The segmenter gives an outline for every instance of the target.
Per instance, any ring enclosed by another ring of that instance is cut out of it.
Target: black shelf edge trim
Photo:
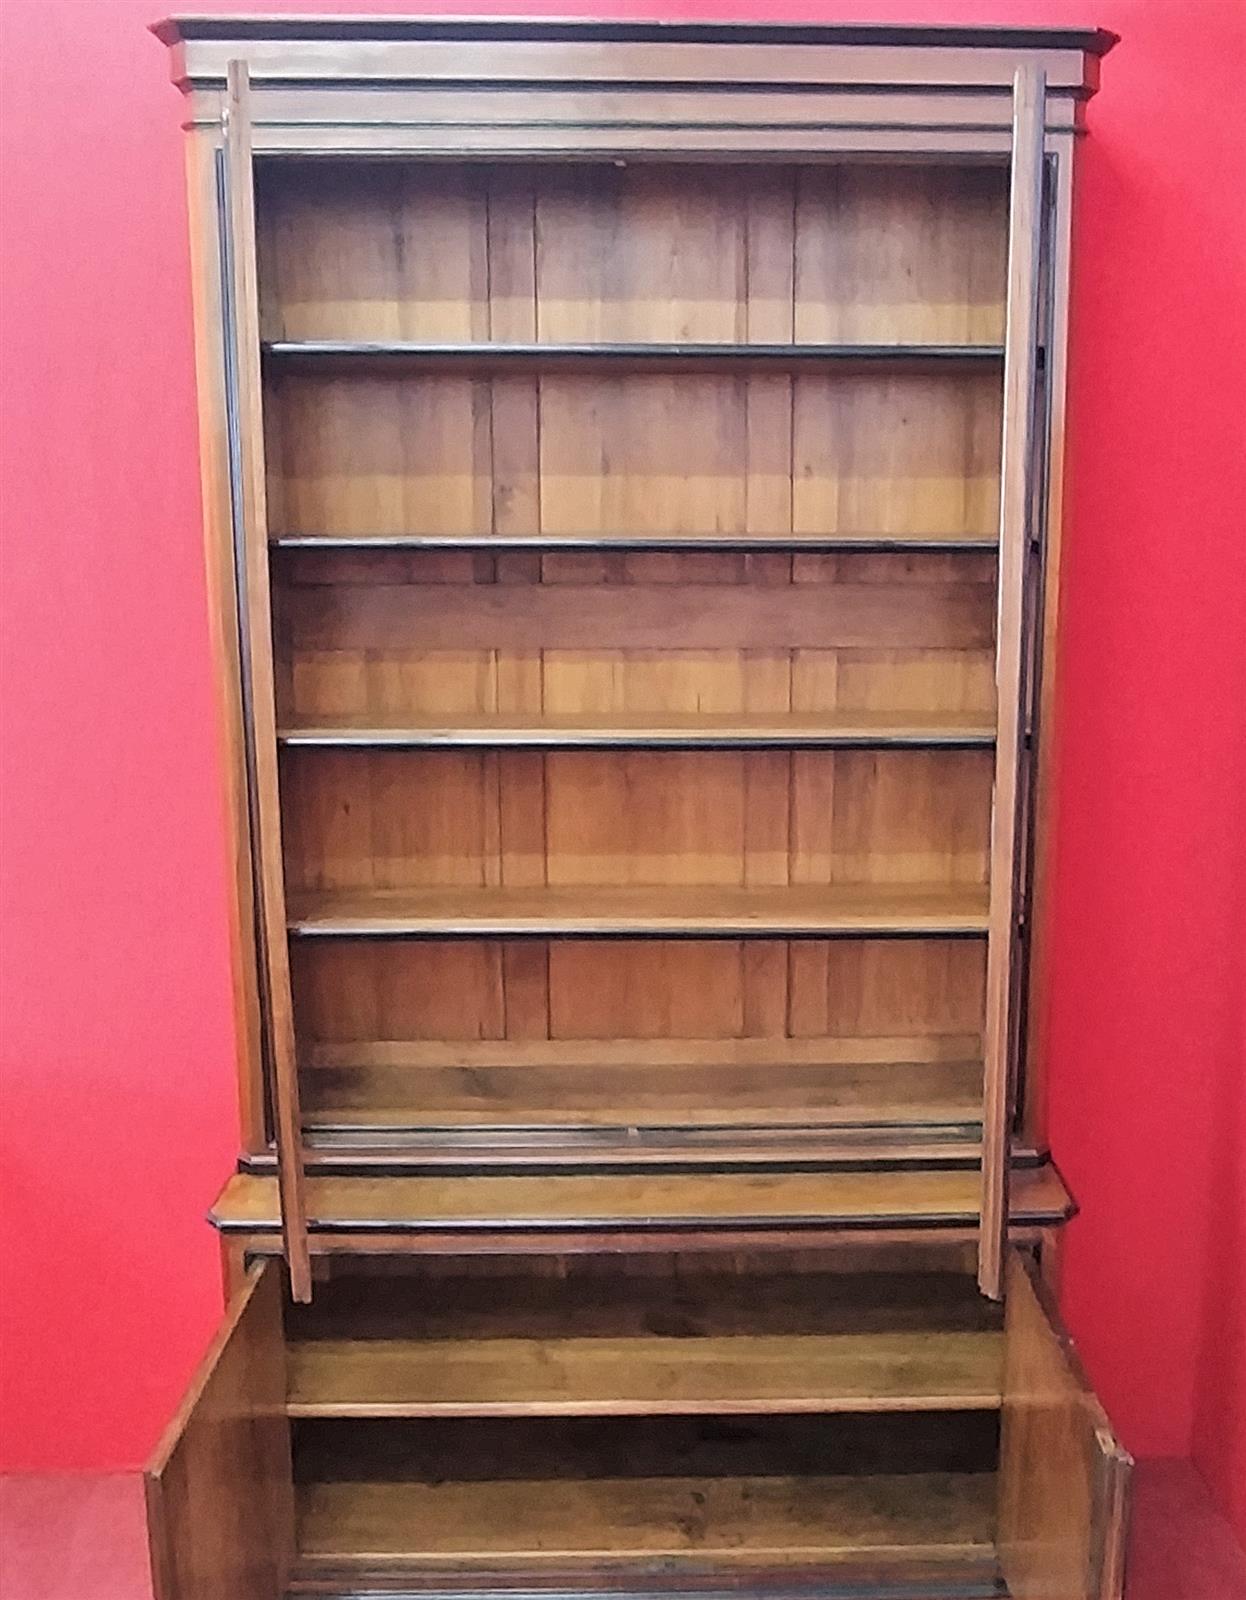
[[[278,732],[278,744],[286,748],[303,748],[408,751],[534,749],[553,751],[631,749],[677,751],[844,749],[939,749],[956,750],[990,748],[995,744],[994,732],[905,733],[899,735],[831,732],[746,734],[640,733],[606,730],[600,732],[476,730],[444,733],[407,730],[346,732],[329,729],[289,729]]]
[[[311,925],[295,920],[288,923],[288,933],[293,938],[415,940],[501,939],[522,940],[572,939],[582,941],[624,940],[699,941],[751,939],[797,941],[815,940],[926,939],[987,939],[988,929],[984,918],[980,927],[934,925],[927,927],[876,926],[847,929],[837,926],[791,928],[780,923],[740,923],[727,921],[713,928],[685,926],[604,926],[590,930],[518,925],[499,919],[470,927],[417,924],[394,927],[357,922],[331,926]]]
[[[478,551],[532,550],[545,552],[672,551],[810,553],[975,553],[996,554],[999,541],[994,537],[915,537],[879,535],[862,538],[849,535],[756,535],[732,533],[708,536],[670,533],[611,536],[539,534],[407,534],[383,535],[279,534],[269,537],[271,548],[323,551],[465,550]]]
[[[1004,355],[1003,345],[887,344],[596,343],[436,343],[393,341],[282,340],[263,343],[264,356],[276,362],[401,361],[476,365],[659,362],[730,362],[753,361],[782,364],[942,362],[1000,364]]]

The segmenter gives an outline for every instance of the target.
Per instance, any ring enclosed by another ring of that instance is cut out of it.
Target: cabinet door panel
[[[293,1551],[293,1498],[289,1426],[285,1413],[286,1371],[279,1264],[270,1262],[253,1266],[229,1306],[222,1325],[144,1476],[155,1600],[280,1600]]]
[[[1048,1292],[1030,1261],[1013,1251],[1007,1265],[1005,1377],[1001,1435],[999,1537],[1001,1567],[1014,1600],[1121,1600],[1131,1458],[1123,1451],[1089,1385]]]

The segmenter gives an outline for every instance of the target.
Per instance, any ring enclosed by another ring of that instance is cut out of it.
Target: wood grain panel
[[[259,196],[260,236],[265,338],[270,339],[367,338],[470,340],[488,336],[490,289],[486,265],[487,173],[482,167],[402,163],[327,163],[310,168],[301,164],[266,171]]]
[[[269,379],[269,404],[275,416],[270,477],[282,514],[281,535],[489,532],[507,495],[540,510],[536,533],[721,532],[990,537],[994,531],[998,488],[1000,373],[845,370],[788,377],[762,373],[576,373],[499,377],[421,373],[288,371]],[[539,411],[539,454],[510,447],[531,435]],[[505,495],[492,481],[503,449]],[[495,393],[502,421],[520,429],[492,425]]]
[[[286,1368],[281,1316],[280,1268],[274,1263],[252,1266],[175,1417],[146,1470],[145,1483],[154,1587],[157,1600],[282,1600],[293,1551],[294,1532],[290,1435],[285,1413]]]
[[[287,1310],[287,1334],[295,1348],[321,1339],[530,1340],[673,1337],[726,1339],[736,1335],[827,1336],[934,1332],[1003,1333],[1003,1309],[977,1291],[972,1256],[932,1240],[924,1251],[862,1243],[832,1251],[794,1251],[782,1261],[733,1254],[539,1259],[506,1257],[466,1262],[341,1256],[324,1261],[313,1304]]]
[[[300,1546],[305,1555],[392,1558],[410,1566],[449,1556],[473,1565],[497,1557],[516,1567],[564,1555],[610,1566],[638,1558],[778,1566],[894,1557],[959,1559],[991,1545],[991,1474],[911,1474],[888,1477],[781,1476],[720,1478],[674,1475],[657,1479],[617,1478],[416,1483],[310,1483],[299,1489]]]
[[[526,649],[546,647],[592,651],[613,636],[633,649],[692,649],[981,647],[991,640],[985,586],[976,584],[839,585],[779,588],[722,584],[634,585],[613,592],[609,586],[491,585],[307,587],[288,596],[289,622],[304,649]]]
[[[981,1038],[984,953],[980,942],[955,940],[741,941],[654,941],[528,942],[535,971],[523,975],[495,941],[370,941],[345,939],[297,941],[292,952],[296,1005],[304,1054],[315,1044],[532,1038],[526,1019],[539,1016],[540,1038],[598,1041],[593,1055],[606,1066],[609,1040],[724,1041],[746,1039],[824,1041],[854,1038],[859,1059],[878,1059],[887,1039]],[[534,1012],[531,1003],[517,1005],[510,988],[535,981],[549,991]]]
[[[929,533],[986,535],[994,529],[998,509],[1001,388],[999,373],[894,374],[859,371],[828,379],[802,375],[793,379],[792,456],[794,527],[798,530],[866,530],[900,535],[919,527]]]
[[[818,557],[735,553],[566,554],[362,552],[310,556],[291,551],[283,562],[282,633],[290,683],[285,720],[393,725],[440,716],[500,725],[523,715],[553,728],[650,722],[688,728],[773,717],[785,728],[822,714],[847,726],[922,726],[946,713],[948,726],[992,715],[993,563],[934,555]],[[586,602],[597,625],[593,639],[584,639]],[[699,639],[687,618],[696,606]]]
[[[981,1089],[980,1038],[951,1036],[933,1038],[784,1040],[691,1038],[485,1041],[474,1040],[376,1041],[310,1047],[304,1066],[305,1124],[312,1127],[356,1123],[395,1127],[533,1125],[663,1126],[734,1125],[791,1126],[926,1123],[972,1124],[978,1113]],[[536,963],[543,961],[541,947],[515,946]],[[528,1023],[534,1033],[548,1023],[540,1010]],[[508,990],[507,1022],[515,1009],[515,995]],[[536,990],[534,1012],[544,992]]]
[[[1066,1600],[1121,1600],[1123,1547],[1131,1460],[1121,1448],[1086,1379],[1056,1311],[1032,1263],[1013,1250],[1006,1258],[1006,1356],[999,1487],[999,1532],[1001,1565],[1015,1600],[1043,1600],[1057,1595]]]
[[[443,1340],[320,1340],[298,1347],[293,1354],[289,1411],[293,1416],[465,1416],[682,1414],[707,1415],[997,1409],[1003,1341],[997,1334],[933,1333],[786,1337],[742,1335],[722,1339],[634,1338]]]
[[[705,166],[580,164],[515,169],[477,164],[325,163],[289,163],[266,174],[261,194],[265,336],[274,339],[539,339],[560,342],[789,340],[794,337],[813,342],[997,342],[1001,339],[1006,233],[1005,173],[999,167],[832,164],[824,167],[743,166],[724,173]],[[528,262],[526,294],[508,264]]]
[[[517,752],[289,749],[283,767],[286,873],[290,891],[494,886],[569,888],[576,886],[980,885],[985,882],[992,764],[987,751],[811,751],[794,753],[641,751]]]
[[[732,192],[717,173],[697,184],[695,173],[674,166],[619,166],[569,169],[542,174],[535,215],[538,254],[537,319],[539,337],[557,342],[714,341],[740,342],[748,336],[748,195],[758,180],[746,177]]]
[[[827,164],[799,168],[796,211],[796,340],[832,342],[997,343],[1002,341],[1007,239],[1007,180],[1004,168],[919,165]]]
[[[397,945],[345,940],[326,944],[315,941],[300,942],[292,949],[292,969],[300,1039],[305,1057],[313,1042],[328,1041],[501,1039],[506,1036],[507,1018],[502,945],[491,941],[426,941]]]
[[[348,376],[287,374],[269,381],[268,396],[275,423],[270,434],[269,482],[275,485],[283,518],[282,531],[396,532],[415,527],[448,534],[492,526],[491,387],[485,380],[453,376],[434,380],[379,374],[362,381]]]

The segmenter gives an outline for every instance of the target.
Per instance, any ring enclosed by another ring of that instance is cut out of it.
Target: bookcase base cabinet
[[[767,1594],[882,1600],[1058,1600],[1117,1600],[1129,1464],[1088,1387],[1030,1256],[1009,1253],[1006,1310],[983,1298],[953,1252],[934,1246],[913,1271],[913,1250],[777,1255],[769,1266],[736,1257],[558,1258],[420,1264],[398,1257],[324,1256],[311,1306],[288,1301],[279,1260],[251,1263],[193,1388],[150,1469],[147,1482],[156,1600],[277,1600],[297,1596]]]

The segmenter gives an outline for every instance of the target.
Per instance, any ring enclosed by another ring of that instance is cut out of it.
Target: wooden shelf
[[[538,1564],[564,1557],[614,1567],[639,1558],[743,1566],[785,1567],[897,1557],[962,1560],[972,1552],[993,1553],[996,1483],[993,1473],[945,1473],[844,1476],[697,1477],[674,1474],[667,1476],[412,1482],[307,1482],[298,1489],[299,1546],[304,1557],[394,1560],[415,1568],[454,1558],[485,1569],[491,1560],[515,1566]]]
[[[299,937],[627,937],[692,938],[981,937],[988,931],[988,893],[982,886],[940,887],[890,885],[806,886],[774,888],[696,887],[447,888],[362,891],[291,895],[288,907],[288,929]]]
[[[337,534],[326,532],[273,534],[269,543],[278,548],[314,550],[462,550],[495,551],[519,550],[779,552],[832,553],[916,553],[995,552],[998,548],[997,534],[896,533],[876,532],[846,533],[783,531],[756,533],[725,531],[690,532],[628,531],[591,532],[554,530],[535,533],[488,533],[388,532]]]
[[[539,1133],[659,1130],[714,1146],[728,1139],[764,1142],[758,1135],[804,1143],[833,1127],[841,1136],[859,1132],[864,1148],[872,1135],[929,1139],[936,1126],[972,1126],[981,1116],[982,1065],[980,1037],[951,1035],[921,1038],[485,1040],[368,1041],[310,1048],[304,1056],[302,1078],[305,1128],[349,1129],[367,1123],[378,1134],[409,1130]]]
[[[914,1332],[817,1335],[737,1335],[705,1338],[645,1337],[312,1340],[292,1346],[288,1414],[301,1417],[377,1417],[817,1413],[998,1409],[1002,1377],[1002,1336],[996,1333],[925,1330]]]
[[[289,724],[279,730],[278,741],[287,746],[432,749],[449,747],[578,749],[582,748],[723,749],[752,748],[968,748],[993,746],[995,734],[994,720],[986,717],[933,713],[860,712],[818,716],[746,716],[703,714],[650,714],[549,717],[527,722],[482,717],[381,723],[373,718],[339,718],[330,723]]]
[[[928,344],[692,343],[618,343],[494,342],[450,343],[394,341],[302,340],[266,342],[262,350],[269,363],[283,367],[332,366],[335,370],[407,363],[425,370],[508,370],[516,368],[597,369],[604,367],[630,369],[674,368],[681,370],[751,364],[787,367],[956,365],[977,367],[1003,364],[1002,344]]]
[[[744,1235],[835,1233],[840,1230],[977,1226],[980,1213],[980,1175],[975,1171],[669,1173],[453,1177],[308,1177],[306,1187],[313,1234],[471,1236],[544,1239],[554,1248],[571,1235],[643,1235],[704,1232]],[[226,1232],[278,1233],[281,1223],[276,1179],[240,1173],[231,1178],[213,1210],[213,1221]],[[1070,1210],[1068,1194],[1053,1168],[1048,1166],[1015,1171],[1012,1191],[1013,1223],[1042,1226],[1065,1220]]]

